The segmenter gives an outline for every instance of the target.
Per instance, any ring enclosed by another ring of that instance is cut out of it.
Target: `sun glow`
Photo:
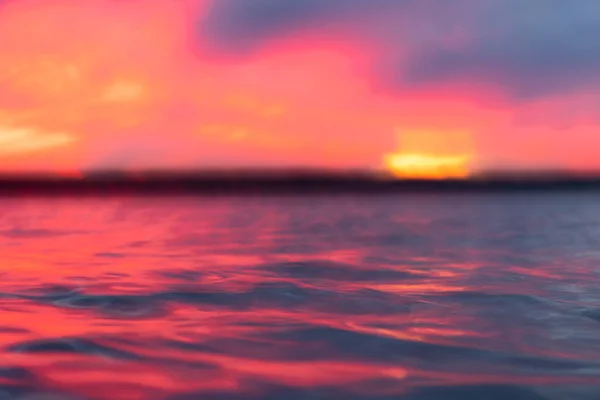
[[[471,135],[463,132],[451,133],[436,133],[420,131],[404,132],[399,134],[400,147],[398,152],[385,155],[384,162],[387,169],[397,178],[414,179],[460,179],[467,178],[471,173],[471,166],[473,155]]]
[[[417,179],[436,179],[465,178],[469,176],[470,172],[468,167],[469,159],[465,156],[445,157],[435,156],[424,154],[391,154],[386,157],[386,164],[389,170],[397,177]]]

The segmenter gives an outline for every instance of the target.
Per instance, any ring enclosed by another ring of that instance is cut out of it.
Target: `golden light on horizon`
[[[384,163],[387,170],[397,178],[412,179],[462,179],[470,176],[473,157],[472,135],[467,132],[440,132],[418,131],[399,132],[399,152],[384,155]]]
[[[434,156],[423,154],[391,154],[386,156],[385,162],[387,167],[395,176],[400,178],[423,179],[435,179],[466,178],[471,174],[468,166],[470,158],[465,156],[447,157]]]

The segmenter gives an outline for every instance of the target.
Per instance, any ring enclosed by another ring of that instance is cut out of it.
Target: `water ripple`
[[[155,318],[163,316],[168,313],[168,309],[166,305],[161,303],[152,296],[132,295],[74,295],[54,301],[55,305],[68,308],[93,310],[101,314],[106,317],[115,318],[134,319]]]
[[[600,396],[600,305],[598,261],[600,206],[595,196],[531,198],[498,196],[325,198],[146,198],[1,200],[4,212],[0,217],[2,256],[0,291],[0,399],[165,400],[213,399],[430,400],[598,400]]]
[[[6,347],[6,351],[16,353],[39,354],[77,354],[97,356],[112,359],[137,360],[140,356],[96,343],[90,339],[72,338],[59,338],[57,339],[43,339],[16,343]]]

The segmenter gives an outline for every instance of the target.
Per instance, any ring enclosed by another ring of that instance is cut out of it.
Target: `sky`
[[[0,0],[0,171],[46,170],[66,172],[96,169],[118,169],[234,167],[293,167],[383,169],[388,154],[405,152],[410,137],[410,152],[440,156],[455,150],[448,139],[458,132],[469,140],[470,169],[562,169],[585,170],[600,168],[600,90],[600,2],[595,0],[139,0]]]

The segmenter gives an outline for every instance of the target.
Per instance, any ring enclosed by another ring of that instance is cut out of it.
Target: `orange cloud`
[[[62,133],[47,133],[39,132],[34,129],[22,128],[0,128],[0,155],[19,153],[27,153],[55,147],[65,146],[75,141],[72,136]]]

